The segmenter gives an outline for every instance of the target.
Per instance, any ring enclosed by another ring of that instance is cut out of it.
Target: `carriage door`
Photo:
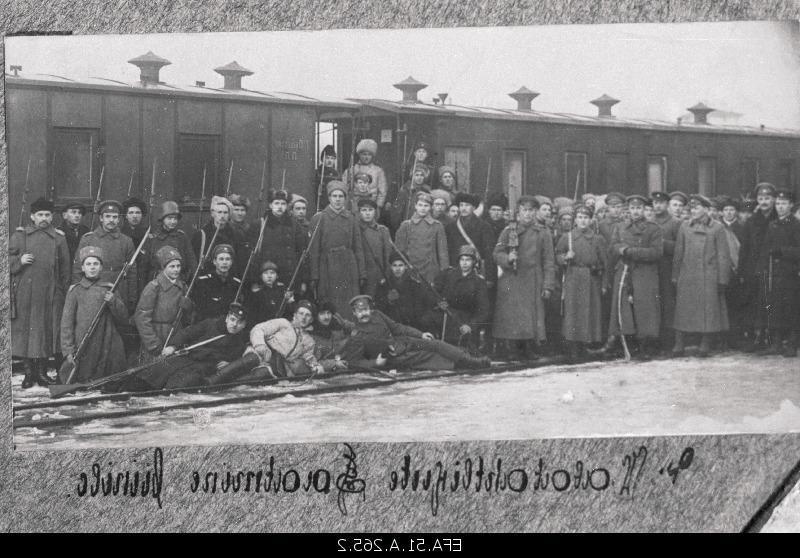
[[[98,129],[54,128],[53,133],[53,151],[51,157],[51,187],[53,198],[61,203],[77,201],[84,203],[91,202],[97,194],[100,179],[101,165]]]
[[[454,169],[456,174],[456,190],[470,192],[476,191],[471,185],[471,152],[470,148],[460,147],[444,147],[444,164]]]
[[[525,179],[526,157],[526,152],[521,150],[503,150],[503,189],[508,197],[509,209],[514,216],[518,199],[522,196],[524,188]]]

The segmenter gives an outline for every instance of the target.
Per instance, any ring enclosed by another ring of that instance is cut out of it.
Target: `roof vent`
[[[241,82],[243,77],[246,76],[253,75],[254,72],[241,66],[235,61],[234,61],[226,65],[216,68],[213,70],[224,77],[224,84],[223,89],[230,90],[242,90]]]
[[[402,91],[403,95],[402,102],[419,102],[417,95],[419,91],[427,87],[428,85],[420,82],[409,76],[407,79],[399,83],[393,84],[394,87]]]
[[[709,113],[717,110],[709,107],[701,102],[692,107],[687,109],[694,115],[694,124],[708,124],[707,117]]]
[[[611,107],[620,102],[620,101],[609,96],[604,93],[602,96],[594,100],[590,101],[593,104],[598,107],[598,117],[605,118],[615,118],[611,111]]]
[[[539,93],[530,90],[524,86],[514,92],[510,93],[508,95],[517,101],[517,110],[524,111],[531,111],[531,103],[533,99],[537,97]]]
[[[196,86],[201,88],[205,87],[206,83],[203,81],[197,81],[195,82]]]
[[[447,99],[449,95],[448,93],[439,93],[438,96],[438,98],[442,104],[445,104],[445,102]]]
[[[151,50],[145,54],[127,61],[140,68],[140,81],[143,86],[150,84],[154,85],[160,83],[159,76],[160,69],[164,66],[172,64],[171,62],[154,54]]]
[[[22,66],[18,65],[12,65],[11,64],[10,69],[14,74],[14,77],[18,77],[18,72],[22,71]]]

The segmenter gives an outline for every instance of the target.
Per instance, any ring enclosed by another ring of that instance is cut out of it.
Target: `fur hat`
[[[426,180],[430,177],[431,171],[430,167],[423,163],[418,162],[410,167],[409,173],[409,177],[413,178],[414,174],[418,172],[422,172]]]
[[[236,316],[239,321],[245,321],[247,318],[247,308],[238,302],[234,302],[229,305],[228,311],[226,315],[231,315]]]
[[[238,194],[231,194],[228,198],[230,202],[231,202],[233,206],[243,206],[249,209],[251,204],[250,200],[246,196]]]
[[[534,196],[538,202],[540,207],[543,205],[550,205],[552,209],[553,205],[553,204],[552,200],[548,197],[543,195],[536,195]]]
[[[685,206],[688,202],[688,196],[684,193],[680,191],[674,191],[669,194],[669,196],[670,200],[675,199],[680,200]]]
[[[281,200],[288,203],[289,195],[287,191],[283,190],[270,190],[269,194],[268,203],[270,204],[274,201]]]
[[[487,200],[486,207],[490,208],[494,206],[500,207],[505,211],[508,207],[508,200],[507,196],[503,193],[493,193],[488,196]]]
[[[469,245],[464,245],[459,248],[458,257],[467,256],[472,257],[474,261],[477,261],[478,257],[476,249]]]
[[[591,207],[586,205],[581,204],[575,207],[574,211],[575,215],[582,214],[586,215],[590,218],[592,218],[594,213]]]
[[[362,139],[357,145],[356,149],[356,153],[360,153],[365,151],[371,153],[374,157],[377,153],[378,146],[376,141],[371,139]]]
[[[452,202],[452,194],[446,190],[440,189],[435,189],[430,192],[433,200],[440,199],[444,199],[448,207]]]
[[[30,212],[35,213],[41,211],[47,211],[51,212],[51,213],[55,211],[55,207],[54,203],[50,200],[45,199],[44,197],[41,197],[36,200],[30,205]]]
[[[455,204],[465,203],[469,204],[476,208],[480,205],[480,197],[474,194],[466,192],[459,192],[455,197]]]
[[[444,165],[439,167],[438,172],[438,176],[441,181],[441,178],[444,174],[449,173],[455,178],[456,178],[456,174],[454,169],[448,165]]]
[[[298,194],[294,193],[292,193],[290,203],[289,202],[290,207],[292,207],[298,202],[302,202],[308,205],[308,201],[302,196]]]
[[[179,260],[183,264],[183,258],[178,250],[171,246],[165,245],[160,248],[156,253],[156,257],[158,261],[161,269],[167,268],[166,267],[169,263],[174,260]]]
[[[327,156],[336,157],[336,152],[334,146],[329,144],[324,147],[320,155],[320,160],[322,160]]]
[[[103,252],[101,248],[96,246],[84,246],[79,252],[79,259],[82,264],[86,258],[90,257],[94,257],[103,262]]]
[[[342,192],[347,196],[347,187],[342,181],[338,180],[332,180],[328,182],[326,188],[328,196],[334,191],[338,190]]]
[[[350,299],[349,304],[352,307],[358,306],[361,301],[365,301],[371,308],[373,304],[373,300],[371,296],[367,294],[360,294],[355,296]]]
[[[373,180],[371,175],[365,172],[357,172],[359,173],[355,173],[354,178],[356,181],[360,179],[367,183],[367,184],[371,184]]]
[[[530,205],[534,209],[539,209],[540,203],[538,197],[529,195],[523,195],[518,199],[517,203],[517,207],[524,205]]]
[[[131,197],[123,202],[122,207],[125,213],[132,207],[136,207],[140,209],[143,215],[147,214],[148,207],[146,203],[142,200],[135,197]]]
[[[300,308],[305,308],[309,310],[312,315],[315,315],[316,313],[313,303],[308,300],[301,300],[295,304],[295,312]]]

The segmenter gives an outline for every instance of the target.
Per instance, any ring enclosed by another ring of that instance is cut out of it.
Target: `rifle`
[[[264,193],[265,183],[265,178],[267,159],[265,156],[264,162],[262,168],[261,182],[260,186],[258,203],[258,207],[256,215],[260,218],[263,216],[261,214],[262,210]]]
[[[132,170],[128,188],[127,193],[127,197],[130,198],[131,196],[133,183],[133,179],[135,174],[135,170],[136,169]]]
[[[184,296],[183,300],[185,300],[189,297],[200,271],[207,260],[212,249],[218,233],[220,229],[220,225],[217,225],[215,232],[212,236],[211,242],[205,254],[202,251],[202,246],[199,256],[199,260],[191,281]],[[166,347],[171,339],[183,315],[184,309],[182,303],[179,308],[168,335],[165,340],[164,347]]]
[[[19,225],[16,229],[24,232],[23,222],[25,207],[27,204],[27,197],[29,189],[29,177],[31,158],[29,157],[26,175],[25,185],[23,193],[22,202],[20,213]],[[10,319],[16,319],[17,315],[16,294],[17,282],[13,277],[11,281],[9,296],[10,314]]]
[[[88,347],[90,339],[99,324],[104,311],[108,307],[108,302],[104,300],[94,317],[82,339],[71,361],[65,360],[59,370],[59,377],[66,377],[65,384],[70,384],[80,365],[80,361]],[[129,269],[134,263],[148,238],[150,226],[146,232],[130,260],[125,263],[112,286],[109,292],[114,292],[122,279],[126,276]]]
[[[267,221],[267,217],[261,218],[261,224],[260,231],[257,242],[250,254],[234,299],[235,302],[238,302],[250,268],[253,261],[254,257],[260,250]]]
[[[95,388],[132,375],[138,372],[164,362],[175,357],[182,356],[194,349],[211,343],[225,337],[225,333],[200,342],[175,352],[171,355],[165,356],[145,364],[132,368],[86,383],[66,384],[55,384],[49,386],[50,396],[53,399],[61,397],[65,395],[82,389],[86,389],[90,390]]]
[[[94,230],[96,216],[99,208],[100,198],[101,195],[104,176],[104,167],[105,166],[101,167],[101,172],[98,189],[95,201],[94,210],[92,213],[92,218],[91,223],[90,230]]]
[[[765,284],[765,304],[767,327],[767,331],[765,334],[765,344],[768,334],[770,337],[772,333],[770,330],[770,320],[772,308],[772,297],[773,275],[773,258],[771,254],[768,257],[768,273]]]
[[[316,208],[316,212],[319,212],[322,204],[323,194],[323,189],[325,174],[324,157],[323,162],[321,166],[320,177],[320,181],[318,187],[318,192]]]
[[[410,262],[402,252],[397,247],[391,239],[389,241],[394,251],[398,254],[409,269],[411,271],[417,274],[423,284],[427,286],[435,297],[437,298],[439,302],[446,302],[446,299],[438,292],[433,284],[426,280],[419,270],[414,266]],[[448,308],[442,310],[454,320],[455,320],[459,327],[465,324]]]
[[[153,208],[155,201],[155,195],[156,173],[156,168],[157,160],[158,159],[154,158],[152,172],[151,184],[150,189],[150,197],[149,201],[150,211],[150,215],[149,219],[150,227],[152,227]]]
[[[229,197],[232,177],[233,167],[234,161],[235,160],[231,159],[231,163],[230,165],[227,183],[225,197]]]
[[[629,270],[628,264],[624,264],[623,270],[620,279],[620,284],[618,292],[618,320],[620,331],[620,337],[624,352],[625,360],[630,362],[631,356],[623,330],[623,322],[621,313],[623,292],[626,278],[628,274]],[[630,309],[633,315],[633,308]]]
[[[322,218],[321,215],[312,233],[308,243],[302,254],[295,268],[289,284],[287,286],[286,293],[291,292],[294,282],[295,282],[301,266],[309,253],[317,232],[322,222]],[[286,296],[284,296],[275,317],[282,317],[286,302]],[[315,297],[316,299],[316,293],[314,293]]]
[[[575,191],[573,199],[573,203],[577,203],[577,198],[579,187],[581,174],[581,170],[577,173]]]
[[[203,175],[201,190],[201,194],[199,207],[198,214],[197,229],[200,230],[202,225],[201,223],[203,206],[205,199],[206,176],[207,168],[207,164],[204,164]]]

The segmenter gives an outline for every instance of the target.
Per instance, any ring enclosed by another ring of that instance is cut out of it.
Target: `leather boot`
[[[684,356],[685,351],[684,338],[684,332],[676,330],[675,333],[675,344],[672,349],[672,357],[680,357]]]
[[[539,359],[539,356],[536,351],[538,350],[536,341],[532,340],[525,340],[525,347],[524,351],[525,359],[529,361],[535,361]]]
[[[747,353],[753,353],[760,349],[764,349],[764,337],[762,331],[758,330],[750,335],[742,348],[742,352]]]
[[[781,331],[777,330],[775,331],[770,331],[770,340],[764,344],[763,348],[756,351],[756,356],[773,356],[782,354],[782,338]]]
[[[506,345],[507,357],[509,361],[522,361],[523,357],[518,345],[518,340],[507,340]]]
[[[230,363],[206,379],[209,385],[215,385],[232,382],[238,378],[247,374],[256,366],[260,363],[258,355],[252,353],[246,355],[239,359]]]
[[[36,382],[39,386],[48,387],[56,382],[48,376],[47,372],[47,368],[48,358],[41,358],[39,359],[35,359],[35,374]]]
[[[21,387],[24,389],[28,389],[34,386],[36,382],[36,376],[34,370],[33,359],[29,359],[25,358],[27,359],[23,359],[23,366],[25,374]]]
[[[578,343],[573,341],[565,341],[566,349],[566,362],[569,364],[575,364],[579,362],[579,356]]]
[[[706,358],[710,355],[711,347],[711,335],[708,333],[702,333],[701,340],[697,355],[700,358]]]
[[[798,353],[797,348],[797,334],[798,333],[794,332],[789,335],[787,341],[783,349],[782,356],[789,358],[796,357]]]
[[[491,360],[487,357],[477,357],[465,356],[453,365],[457,369],[478,369],[487,368],[491,366]]]

